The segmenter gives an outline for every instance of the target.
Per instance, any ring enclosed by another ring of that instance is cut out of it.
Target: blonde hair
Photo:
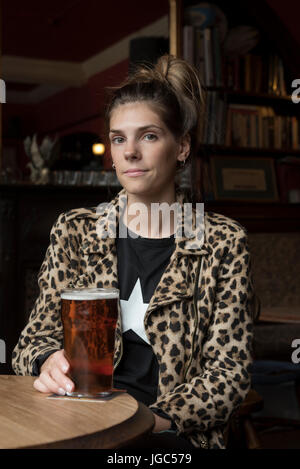
[[[107,134],[109,131],[109,125],[112,112],[117,107],[123,104],[134,102],[146,102],[151,105],[174,136],[177,139],[187,134],[191,136],[191,149],[188,161],[198,152],[200,144],[200,131],[205,111],[205,99],[199,76],[197,70],[186,61],[171,55],[165,54],[159,58],[155,66],[143,64],[142,66],[137,66],[131,75],[118,86],[106,88],[111,92],[110,100],[106,107],[105,120]]]

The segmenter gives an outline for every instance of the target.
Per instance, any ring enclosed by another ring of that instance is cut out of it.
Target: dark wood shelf
[[[112,186],[78,185],[67,185],[63,184],[59,185],[49,184],[34,184],[27,182],[17,182],[15,183],[0,183],[0,191],[8,193],[19,193],[34,194],[39,193],[44,194],[48,192],[53,194],[58,193],[69,193],[71,194],[75,192],[87,193],[103,195],[119,192],[122,188],[121,186]]]
[[[250,92],[243,90],[236,90],[232,88],[209,86],[211,87],[205,87],[206,91],[216,91],[227,95],[233,97],[240,99],[246,99],[246,100],[250,99],[258,102],[261,101],[262,103],[271,102],[277,103],[280,102],[286,104],[294,104],[290,95],[285,95],[287,96],[268,93],[259,93],[250,91]]]
[[[286,148],[284,149],[267,148],[247,147],[241,147],[227,146],[215,144],[203,144],[201,149],[197,156],[200,157],[207,153],[208,155],[215,154],[227,156],[230,155],[237,155],[242,157],[252,155],[259,157],[267,157],[281,158],[285,156],[293,156],[300,157],[300,149],[298,150]]]

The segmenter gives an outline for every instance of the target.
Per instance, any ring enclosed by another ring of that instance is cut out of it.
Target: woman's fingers
[[[39,380],[38,385],[42,393],[43,392],[50,392],[59,394],[63,395],[67,392],[66,391],[60,384],[55,381],[49,373],[49,372],[45,370],[40,375],[38,379]]]
[[[50,375],[51,377],[59,387],[60,388],[65,390],[65,392],[72,392],[74,388],[74,383],[63,373],[59,367],[54,367],[51,371]]]
[[[65,350],[61,350],[57,352],[56,353],[55,359],[57,364],[61,370],[62,372],[66,374],[69,371],[70,365],[65,356],[64,351]]]
[[[34,388],[41,392],[48,393],[50,392],[63,395],[67,392],[72,392],[74,388],[74,384],[69,378],[66,374],[69,370],[70,366],[64,354],[64,350],[60,350],[51,354],[43,364],[41,368],[41,372],[38,378],[34,382]]]
[[[33,386],[36,390],[44,393],[51,392],[47,387],[47,386],[42,383],[39,377],[34,381]]]

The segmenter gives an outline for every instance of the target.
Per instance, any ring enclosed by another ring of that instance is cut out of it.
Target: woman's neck
[[[163,238],[168,237],[174,234],[176,214],[172,209],[172,205],[176,203],[175,188],[173,193],[168,194],[164,197],[155,197],[151,196],[151,200],[144,197],[137,196],[132,194],[128,194],[127,205],[123,217],[123,223],[127,226],[129,230],[143,237],[152,238]]]

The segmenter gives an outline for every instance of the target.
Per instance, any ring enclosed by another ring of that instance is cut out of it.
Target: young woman
[[[37,375],[34,386],[40,392],[64,393],[75,388],[68,376],[69,364],[64,355],[62,325],[60,315],[60,291],[70,284],[76,287],[117,287],[120,291],[121,317],[116,331],[114,385],[124,389],[149,406],[155,417],[154,433],[169,431],[195,448],[224,448],[224,430],[232,413],[244,399],[250,386],[249,368],[251,361],[253,291],[246,230],[235,221],[215,213],[204,213],[204,225],[197,219],[195,209],[189,219],[184,216],[180,224],[175,216],[151,217],[151,210],[157,203],[170,205],[177,203],[182,209],[189,201],[175,183],[176,174],[199,150],[199,129],[204,112],[201,86],[195,69],[182,60],[167,55],[160,58],[154,68],[143,67],[118,87],[113,89],[106,115],[113,165],[123,189],[100,215],[96,209],[77,209],[61,215],[51,230],[51,242],[39,275],[40,294],[25,328],[13,353],[13,366],[16,373]],[[118,214],[117,224],[128,229],[129,237],[99,237],[99,225],[106,228],[110,225],[112,209]],[[136,204],[146,209],[139,212],[139,226],[134,225]],[[193,235],[178,231],[187,221]]]

